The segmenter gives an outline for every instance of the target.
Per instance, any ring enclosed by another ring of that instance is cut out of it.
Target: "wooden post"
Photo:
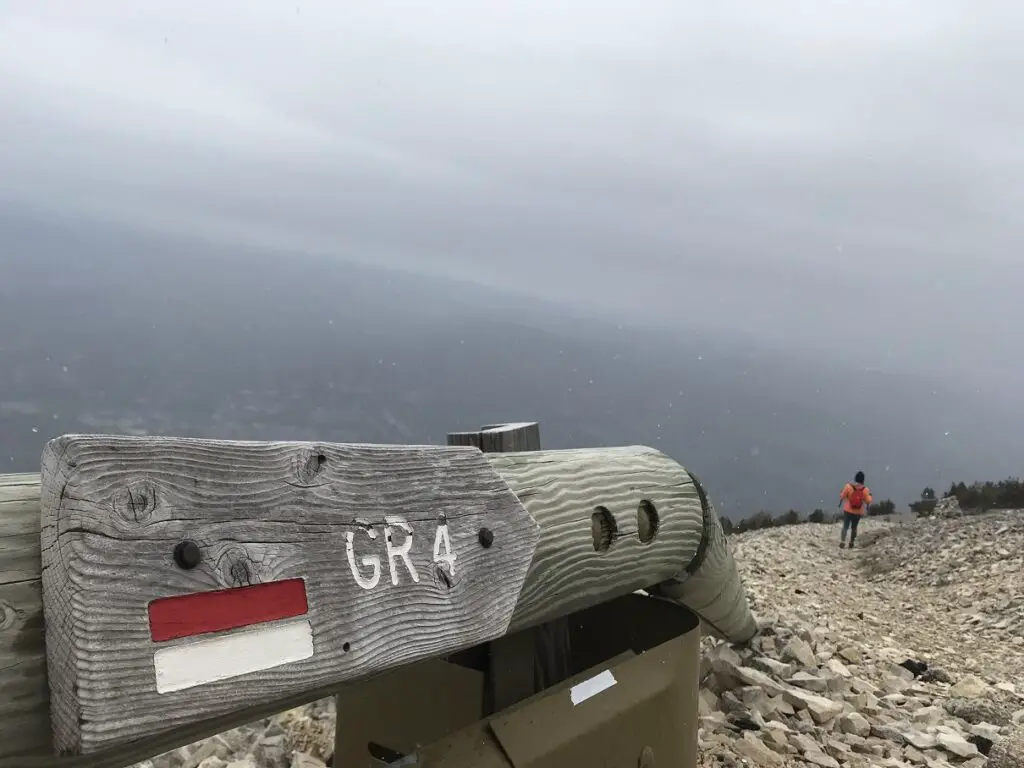
[[[485,688],[484,714],[488,715],[501,710],[569,677],[571,656],[568,617],[562,616],[528,629],[506,635],[487,644],[488,667]],[[486,453],[537,451],[541,448],[538,422],[524,422],[483,426],[479,432],[452,433],[448,435],[448,445],[474,445]]]
[[[742,594],[729,596],[745,613],[720,613],[713,570],[724,574],[712,552],[698,558],[706,523],[697,489],[685,469],[664,454],[643,446],[539,452],[539,430],[532,439],[483,430],[478,441],[521,447],[521,451],[484,453],[459,447],[372,446],[322,443],[251,442],[103,436],[65,436],[47,444],[42,474],[0,483],[0,736],[0,765],[89,767],[124,765],[325,695],[421,659],[436,659],[678,577],[684,586],[706,573],[701,592],[692,596],[732,639],[749,624]],[[222,653],[228,636],[247,644],[259,624],[275,635],[258,653]],[[55,761],[48,733],[52,713],[55,744],[82,758]],[[201,611],[177,611],[186,603],[211,603]],[[258,662],[282,662],[252,672],[240,667]]]

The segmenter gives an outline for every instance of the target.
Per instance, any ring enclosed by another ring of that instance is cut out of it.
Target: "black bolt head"
[[[489,528],[483,528],[479,530],[478,538],[480,543],[483,548],[489,548],[492,546],[494,539],[494,534]]]
[[[185,540],[176,545],[173,554],[174,560],[177,565],[186,570],[194,569],[201,561],[201,551],[199,546],[193,541],[189,540]]]

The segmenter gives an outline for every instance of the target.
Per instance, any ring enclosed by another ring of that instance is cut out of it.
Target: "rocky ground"
[[[839,550],[837,525],[803,525],[742,534],[730,539],[763,631],[747,649],[705,639],[700,730],[702,766],[876,766],[940,768],[947,766],[1023,766],[1024,693],[1024,512],[976,516],[893,521],[865,520],[854,550]]]
[[[138,764],[132,768],[322,768],[330,764],[334,749],[335,723],[334,699],[329,698],[218,735]]]
[[[701,768],[768,766],[931,768],[963,767],[1024,768],[1024,511],[969,517],[944,512],[942,517],[862,522],[856,549],[839,550],[837,524],[801,525],[745,533],[729,538],[762,629],[749,648],[704,639],[699,737]],[[320,768],[331,760],[334,730],[333,701],[325,700],[146,761],[140,768]]]

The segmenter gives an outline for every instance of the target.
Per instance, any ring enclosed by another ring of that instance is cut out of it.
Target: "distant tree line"
[[[942,497],[956,497],[962,509],[976,511],[1000,509],[1024,509],[1024,482],[1017,478],[1012,477],[1001,481],[974,482],[969,485],[963,482],[954,482]],[[724,518],[720,519],[726,534],[806,523],[826,523],[838,521],[843,517],[840,511],[827,512],[819,508],[807,515],[793,509],[783,514],[776,515],[764,510],[737,522]],[[926,515],[934,508],[938,500],[938,496],[934,488],[928,487],[922,491],[920,499],[911,503],[909,507],[914,513]],[[896,506],[891,500],[887,499],[869,505],[869,516],[882,516],[895,514]]]
[[[953,482],[943,497],[956,497],[962,509],[976,511],[999,509],[1024,509],[1024,483],[1018,478],[1012,477],[1005,480],[997,481],[974,482],[969,485],[963,482]],[[935,490],[929,487],[922,491],[920,500],[911,503],[910,507],[916,514],[928,514],[936,506],[937,498]]]
[[[932,487],[926,487],[921,493],[921,498],[917,501],[913,502],[909,505],[911,510],[918,515],[925,515],[931,512],[936,505],[937,501],[936,493]]]
[[[724,517],[721,521],[726,534],[741,533],[746,531],[808,523],[819,523],[834,522],[843,516],[839,511],[828,512],[819,508],[807,515],[794,509],[775,517],[771,512],[763,510],[736,523]],[[896,510],[895,503],[887,499],[871,504],[867,513],[871,516],[895,514]]]

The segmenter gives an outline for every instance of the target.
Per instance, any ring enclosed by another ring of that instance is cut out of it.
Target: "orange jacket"
[[[864,491],[863,507],[857,510],[851,508],[850,498],[856,485],[852,483],[847,483],[844,487],[840,495],[843,506],[843,511],[853,514],[861,515],[865,514],[867,507],[873,500],[870,490],[865,485],[861,485]]]

